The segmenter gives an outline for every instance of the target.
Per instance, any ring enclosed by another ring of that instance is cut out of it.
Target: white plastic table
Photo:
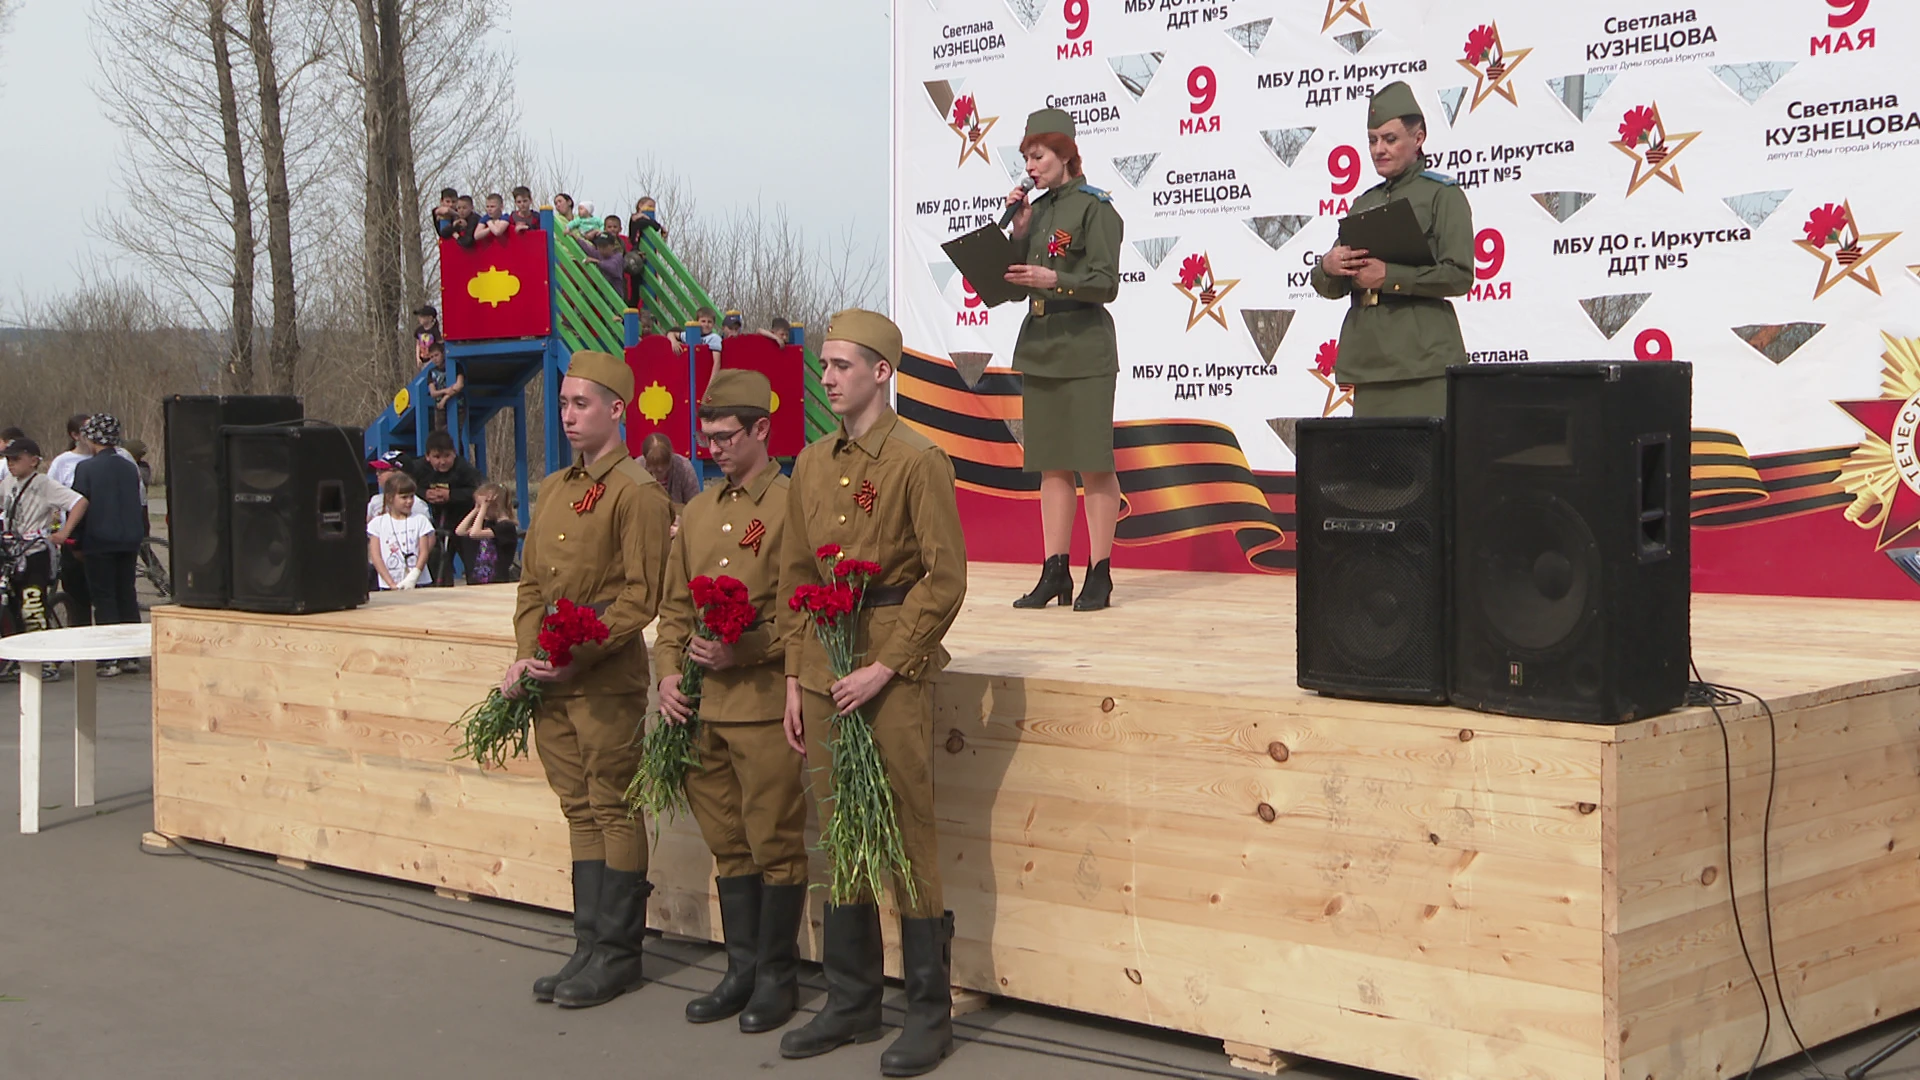
[[[14,660],[20,664],[20,832],[29,834],[39,832],[40,769],[42,714],[42,663],[74,662],[76,687],[75,748],[75,806],[90,806],[95,804],[96,678],[94,661],[150,657],[153,649],[150,624],[122,624],[46,630],[0,638],[0,660]]]

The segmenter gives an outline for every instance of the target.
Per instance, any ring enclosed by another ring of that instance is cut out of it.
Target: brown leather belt
[[[862,606],[868,608],[890,607],[902,605],[912,586],[908,585],[892,586],[870,586],[863,591]]]
[[[1101,305],[1084,301],[1056,298],[1030,298],[1030,315],[1037,317],[1077,310],[1101,307]]]

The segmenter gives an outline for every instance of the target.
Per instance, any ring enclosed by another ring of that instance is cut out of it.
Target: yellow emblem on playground
[[[674,409],[674,399],[672,393],[656,381],[647,386],[638,396],[636,404],[641,415],[651,423],[661,423]]]
[[[769,413],[778,413],[780,406],[780,398],[777,392],[770,391],[770,404]]]
[[[496,307],[512,299],[522,290],[520,280],[511,273],[490,265],[488,270],[478,273],[468,282],[467,293],[477,301]]]
[[[410,402],[410,394],[407,388],[403,387],[395,394],[393,401],[393,410],[396,416],[406,411]]]

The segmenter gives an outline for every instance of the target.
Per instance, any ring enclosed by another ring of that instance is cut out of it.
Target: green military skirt
[[[1113,420],[1117,373],[1080,377],[1052,378],[1022,373],[1024,470],[1030,472],[1059,471],[1094,473],[1115,471]]]

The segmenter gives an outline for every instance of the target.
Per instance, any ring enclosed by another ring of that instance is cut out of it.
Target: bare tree
[[[227,29],[227,0],[207,0],[208,37],[215,76],[231,212],[233,270],[231,279],[229,383],[238,392],[251,393],[254,387],[253,350],[255,263],[255,248],[251,201]]]
[[[266,0],[248,0],[248,45],[254,61],[260,113],[260,144],[267,198],[273,312],[269,364],[273,387],[280,393],[291,393],[297,378],[299,344],[291,217],[291,201],[281,96],[281,80]]]

